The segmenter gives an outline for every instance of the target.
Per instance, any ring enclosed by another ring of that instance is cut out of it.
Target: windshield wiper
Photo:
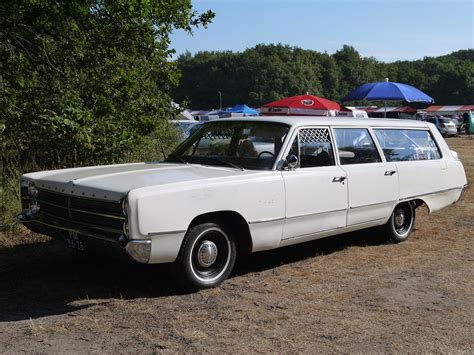
[[[172,154],[170,155],[169,155],[168,159],[166,159],[167,162],[169,158],[176,159],[182,163],[187,164],[185,165],[189,165],[189,162],[180,156]]]
[[[212,159],[224,164],[228,165],[229,166],[240,170],[242,171],[246,170],[243,167],[228,161],[218,158],[212,158]]]

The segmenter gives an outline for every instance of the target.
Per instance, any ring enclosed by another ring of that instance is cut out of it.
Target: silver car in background
[[[458,134],[456,125],[455,124],[450,118],[448,118],[441,116],[437,116],[439,117],[430,117],[426,118],[426,121],[434,124],[442,135],[442,136],[446,137],[451,136],[455,136]]]

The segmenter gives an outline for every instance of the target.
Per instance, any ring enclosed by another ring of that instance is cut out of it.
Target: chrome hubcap
[[[197,259],[199,266],[204,267],[210,267],[216,261],[218,253],[217,245],[213,242],[208,240],[204,240],[199,247],[197,255],[198,257]]]
[[[398,228],[403,226],[405,222],[406,217],[404,212],[402,209],[398,209],[394,217],[395,226]]]

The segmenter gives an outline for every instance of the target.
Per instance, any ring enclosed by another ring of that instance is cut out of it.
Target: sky
[[[171,47],[175,49],[178,55],[188,51],[194,54],[199,51],[221,51],[226,50],[241,51],[261,43],[280,43],[332,54],[346,44],[353,46],[364,56],[372,56],[383,62],[420,59],[426,56],[435,56],[447,54],[460,49],[474,48],[474,0],[252,0],[193,0],[193,6],[199,13],[211,9],[215,14],[215,18],[207,29],[196,29],[193,37],[180,30],[173,33],[171,37]]]

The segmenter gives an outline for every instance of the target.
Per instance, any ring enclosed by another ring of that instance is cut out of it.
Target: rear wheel
[[[176,261],[178,280],[183,288],[191,290],[195,290],[214,287],[218,285],[228,277],[232,270],[236,259],[236,247],[233,239],[225,227],[215,223],[204,223],[193,227],[188,231],[185,237],[178,257]]]
[[[387,239],[395,243],[401,242],[407,239],[410,235],[414,227],[415,219],[415,208],[414,203],[410,202],[405,202],[397,205],[394,210],[388,221],[384,227],[385,232],[387,235]]]

